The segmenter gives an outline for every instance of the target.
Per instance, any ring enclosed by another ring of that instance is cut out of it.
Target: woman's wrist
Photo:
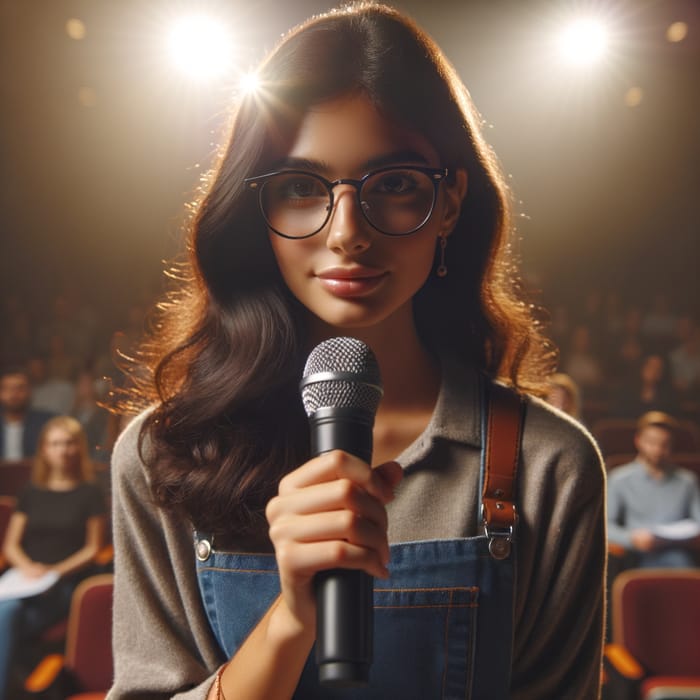
[[[269,643],[281,646],[291,643],[296,644],[307,642],[310,649],[315,639],[315,624],[306,624],[293,614],[285,602],[284,598],[280,595],[271,607],[266,628],[266,636]]]
[[[209,691],[209,700],[222,700],[239,697],[269,700],[288,700],[292,697],[315,638],[315,625],[305,624],[292,614],[283,598],[279,596],[269,609],[263,618],[229,662],[220,668]]]

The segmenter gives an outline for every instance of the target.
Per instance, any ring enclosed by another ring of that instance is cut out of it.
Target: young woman
[[[188,275],[168,303],[144,354],[153,379],[141,389],[154,406],[130,424],[116,446],[113,460],[114,534],[116,539],[115,680],[109,700],[121,698],[457,698],[597,698],[603,623],[603,577],[605,565],[604,480],[599,454],[587,434],[529,394],[544,390],[551,359],[526,306],[518,297],[515,270],[508,256],[510,198],[464,86],[433,41],[409,20],[388,7],[363,3],[313,18],[290,33],[261,66],[259,91],[242,97],[233,121],[231,136],[190,227]],[[298,390],[305,359],[318,342],[337,336],[354,336],[371,346],[381,369],[384,393],[375,419],[373,467],[339,450],[310,459],[309,430]],[[367,687],[338,690],[319,685],[312,650],[316,633],[315,574],[333,568],[361,569],[375,577],[374,661]],[[481,516],[480,466],[484,390],[497,378],[526,397],[520,448],[515,530],[510,553],[491,556]]]
[[[9,565],[17,569],[29,579],[39,578],[51,572],[57,574],[58,580],[49,590],[38,596],[0,601],[0,697],[4,697],[13,654],[42,631],[67,616],[73,590],[89,571],[103,542],[106,506],[104,495],[94,481],[94,470],[89,458],[86,436],[80,424],[70,416],[59,416],[49,420],[41,431],[31,482],[19,495],[15,513],[11,516],[5,536],[3,552]]]

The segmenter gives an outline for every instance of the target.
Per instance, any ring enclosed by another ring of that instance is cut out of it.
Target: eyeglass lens
[[[435,183],[428,174],[413,169],[392,169],[371,175],[363,181],[359,194],[362,212],[368,221],[381,232],[392,235],[404,235],[417,229],[427,220],[433,208],[435,195]],[[292,172],[273,175],[263,186],[260,200],[265,218],[272,229],[291,237],[307,236],[320,230],[329,218],[333,200],[333,194],[325,182],[312,174]]]

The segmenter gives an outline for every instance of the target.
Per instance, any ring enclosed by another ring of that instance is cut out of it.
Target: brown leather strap
[[[516,478],[519,459],[524,403],[521,396],[515,391],[499,384],[492,383],[487,387],[488,405],[488,418],[485,450],[482,501],[482,518],[487,533],[499,531],[508,531],[512,534],[517,518],[515,499]]]

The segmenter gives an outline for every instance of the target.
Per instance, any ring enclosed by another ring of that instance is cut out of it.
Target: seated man
[[[19,460],[31,457],[35,454],[40,432],[43,426],[54,414],[47,411],[31,408],[31,388],[29,375],[23,367],[8,367],[0,371],[0,458],[7,460]]]
[[[639,420],[635,437],[636,457],[633,462],[616,468],[608,475],[608,537],[611,542],[621,545],[635,554],[634,565],[642,567],[688,567],[697,565],[697,553],[700,549],[700,489],[696,475],[690,471],[673,466],[671,460],[673,433],[675,420],[663,412],[653,411],[643,415]]]

